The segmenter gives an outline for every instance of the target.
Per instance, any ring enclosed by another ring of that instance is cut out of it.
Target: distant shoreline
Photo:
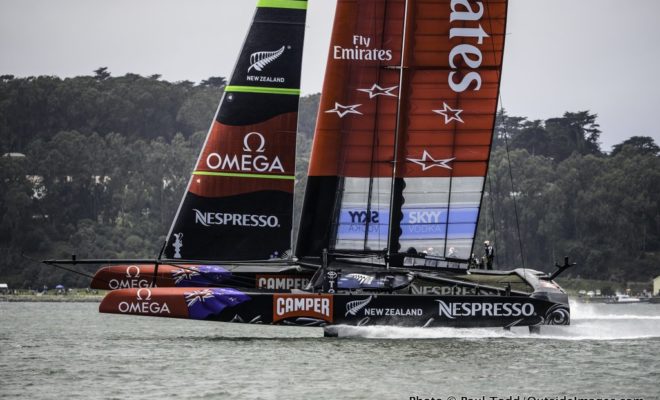
[[[0,302],[61,302],[65,303],[84,302],[97,303],[101,301],[104,296],[103,294],[95,295],[87,295],[83,296],[73,295],[43,295],[39,296],[35,295],[15,295],[0,295]]]

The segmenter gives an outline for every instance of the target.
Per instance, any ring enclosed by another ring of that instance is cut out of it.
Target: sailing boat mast
[[[401,193],[403,182],[402,180],[397,181],[398,165],[401,159],[400,154],[400,142],[402,135],[404,117],[402,111],[403,103],[404,73],[406,65],[408,31],[409,5],[409,0],[405,0],[403,24],[402,33],[401,58],[399,67],[394,67],[399,69],[399,95],[397,99],[396,126],[395,124],[394,140],[393,163],[391,184],[390,197],[390,214],[386,260],[388,260],[386,264],[389,269],[393,244],[397,242],[397,250],[394,252],[398,252],[398,237],[401,232],[399,224],[395,222],[395,216],[402,217],[401,209],[402,201]]]

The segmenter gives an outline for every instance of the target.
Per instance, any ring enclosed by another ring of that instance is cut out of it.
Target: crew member
[[[493,247],[487,239],[484,243],[484,256],[486,263],[486,269],[491,270],[493,269],[494,254],[494,250]]]

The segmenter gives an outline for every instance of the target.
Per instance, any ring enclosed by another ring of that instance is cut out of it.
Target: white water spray
[[[340,337],[359,337],[373,339],[435,339],[452,338],[470,340],[497,338],[559,340],[628,340],[660,337],[660,305],[654,304],[629,304],[624,305],[594,304],[571,302],[571,326],[542,326],[540,335],[530,334],[527,327],[515,328],[508,332],[500,328],[472,328],[468,329],[446,328],[409,328],[389,326],[354,327],[348,326],[338,327]]]

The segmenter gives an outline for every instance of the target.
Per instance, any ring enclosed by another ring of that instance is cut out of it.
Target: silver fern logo
[[[361,284],[365,284],[368,285],[372,283],[375,277],[368,275],[356,273],[353,273],[351,274],[346,275],[346,278],[352,278],[356,280]]]
[[[355,316],[358,312],[367,306],[371,301],[373,296],[369,296],[368,298],[361,300],[357,300],[349,302],[346,305],[346,312],[345,316],[351,315]]]
[[[274,51],[263,51],[252,53],[250,57],[250,66],[248,69],[248,73],[253,69],[260,72],[268,65],[276,60],[281,57],[285,50],[287,46],[283,46],[279,49]]]

